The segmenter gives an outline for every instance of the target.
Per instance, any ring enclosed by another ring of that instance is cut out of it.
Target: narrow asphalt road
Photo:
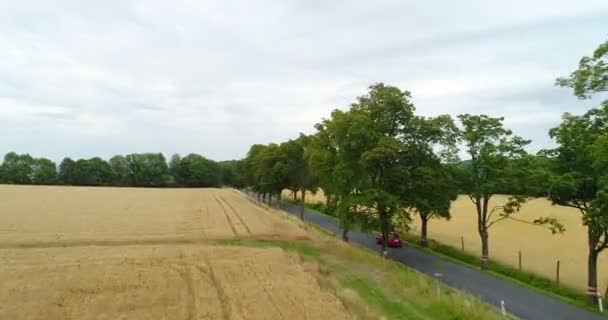
[[[506,281],[499,279],[475,269],[448,261],[436,256],[412,247],[392,248],[389,254],[391,258],[421,272],[432,276],[436,273],[442,273],[442,278],[444,282],[453,287],[469,293],[488,303],[500,308],[501,301],[504,301],[507,312],[521,319],[536,320],[550,319],[555,320],[583,320],[590,319],[605,320],[606,318],[588,311]],[[327,216],[311,210],[305,210],[305,220],[337,235],[341,234],[340,229],[336,221]],[[349,234],[350,241],[374,250],[378,250],[374,236],[353,229]],[[288,203],[280,202],[280,208],[293,215],[299,216],[299,207]]]

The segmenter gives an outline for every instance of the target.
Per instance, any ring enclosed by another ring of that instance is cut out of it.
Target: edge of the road
[[[563,317],[566,319],[606,319],[605,315],[566,301],[541,290],[537,290],[516,281],[510,278],[506,279],[493,273],[483,272],[474,266],[443,255],[418,248],[415,246],[408,246],[417,253],[433,257],[441,261],[464,269],[468,272],[473,272],[477,273],[476,277],[485,276],[493,279],[505,287],[501,290],[507,290],[508,287],[526,291],[533,296],[536,295],[536,299],[541,299],[554,306],[561,305],[557,310],[561,309],[571,315]],[[299,207],[288,202],[281,201],[278,207],[271,207],[264,203],[258,202],[255,196],[246,192],[241,192],[246,196],[254,203],[259,204],[269,208],[282,211],[286,214],[297,217],[299,211]],[[466,292],[500,310],[501,308],[490,296],[486,296],[479,292],[471,291],[454,284],[450,286],[460,291]],[[338,237],[338,232],[330,229],[336,229],[335,226],[325,227],[318,222],[306,219],[305,223]],[[306,215],[313,214],[318,219],[332,220],[332,224],[338,223],[335,219],[306,207]],[[429,276],[430,273],[418,269],[414,266],[410,266],[407,261],[401,261],[399,257],[389,257],[392,259],[422,274]],[[363,248],[367,250],[371,250],[371,248],[353,241],[351,244]],[[510,312],[507,312],[511,318],[522,318],[522,315],[517,316]],[[536,315],[531,318],[537,319],[545,319],[544,315],[539,318],[537,309]],[[547,315],[550,319],[559,319],[558,318]],[[572,313],[578,315],[573,318]],[[528,318],[528,316],[523,315],[523,318]],[[361,233],[364,235],[370,236],[369,234]],[[554,310],[553,315],[557,312]]]

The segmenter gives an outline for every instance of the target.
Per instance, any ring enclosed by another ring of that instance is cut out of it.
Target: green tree
[[[61,161],[59,168],[58,177],[58,178],[60,182],[66,185],[70,185],[74,184],[74,172],[73,174],[75,163],[71,158],[67,157]]]
[[[169,173],[173,178],[175,184],[179,185],[178,181],[177,183],[178,178],[177,177],[179,173],[179,168],[181,161],[181,156],[178,154],[174,154],[171,158],[168,165],[168,171]]]
[[[267,196],[268,205],[272,205],[272,196],[275,195],[279,197],[282,190],[287,186],[286,177],[286,164],[284,159],[284,155],[280,152],[279,146],[275,144],[270,144],[260,152],[259,152],[253,160],[253,165],[255,177],[260,189],[265,196]]]
[[[129,163],[125,157],[121,155],[117,155],[108,160],[112,170],[114,181],[111,183],[116,186],[128,186],[132,185],[131,175]]]
[[[392,223],[394,215],[407,214],[402,203],[406,192],[409,170],[406,157],[407,146],[405,137],[414,124],[414,109],[409,92],[402,91],[397,88],[380,83],[370,86],[368,94],[358,97],[347,112],[335,110],[330,118],[317,125],[317,135],[311,147],[314,152],[310,154],[311,168],[318,170],[320,164],[327,160],[333,163],[330,173],[335,182],[328,184],[327,179],[321,179],[319,184],[329,186],[329,193],[334,193],[339,197],[338,214],[343,228],[348,227],[353,219],[359,219],[364,226],[373,224],[379,227],[384,237],[380,250],[385,251],[389,231],[393,228]],[[313,175],[319,177],[319,172]]]
[[[526,222],[513,216],[527,200],[527,195],[534,190],[530,184],[536,174],[532,158],[525,152],[524,148],[530,141],[513,135],[511,131],[503,127],[503,118],[494,118],[483,115],[475,115],[466,114],[458,116],[462,124],[461,138],[471,161],[460,167],[458,180],[460,185],[461,192],[465,193],[475,205],[477,217],[477,228],[482,243],[481,262],[481,268],[487,268],[489,256],[489,231],[492,226],[501,221],[508,219]],[[554,219],[546,218],[539,218],[533,222],[539,224],[549,224],[552,232],[562,231],[563,227]],[[490,207],[490,200],[495,194],[506,193],[511,195],[506,203]]]
[[[448,114],[432,118],[416,117],[412,123],[412,127],[403,136],[408,147],[406,152],[410,178],[408,182],[410,191],[405,194],[403,198],[408,209],[419,216],[421,221],[421,234],[420,243],[425,247],[428,243],[428,222],[434,218],[450,219],[450,204],[458,197],[458,189],[454,177],[452,164],[458,161],[457,151],[458,130],[452,118]],[[401,219],[408,223],[410,217],[406,215]]]
[[[72,172],[73,182],[74,185],[92,186],[98,186],[111,185],[113,181],[113,176],[112,169],[108,162],[98,157],[96,157],[89,159],[79,159],[74,163]]]
[[[456,182],[450,172],[448,165],[428,159],[424,161],[413,169],[411,177],[412,186],[416,191],[412,193],[407,201],[408,205],[420,216],[421,225],[420,244],[427,247],[428,241],[428,222],[432,219],[451,219],[450,210],[452,201],[456,200],[458,193]]]
[[[295,140],[290,140],[281,144],[277,151],[280,155],[278,161],[282,162],[283,171],[278,172],[280,181],[284,182],[286,188],[290,190],[294,193],[294,199],[298,191],[300,191],[300,218],[304,221],[304,215],[305,199],[307,190],[316,192],[315,184],[310,173],[308,163],[305,157],[305,153],[310,140],[308,136],[301,134],[299,138]],[[284,175],[285,179],[281,179]]]
[[[556,79],[558,85],[572,88],[576,96],[582,99],[590,98],[593,94],[608,91],[608,41],[606,41],[596,49],[591,57],[584,56],[580,61],[578,69],[571,73],[570,76]]]
[[[0,168],[3,177],[2,179],[5,183],[14,184],[32,184],[34,158],[27,154],[20,155],[14,152],[10,152],[5,155],[4,160]]]
[[[550,131],[550,135],[558,144],[557,148],[547,152],[553,161],[552,171],[553,175],[551,180],[549,197],[554,204],[576,208],[580,212],[583,224],[587,227],[588,241],[588,291],[591,302],[596,303],[597,295],[597,261],[599,254],[608,247],[608,200],[606,196],[608,191],[608,168],[606,164],[608,157],[608,102],[604,102],[602,108],[593,109],[581,116],[565,114],[559,127],[554,128]]]
[[[353,224],[358,220],[362,223],[364,211],[360,205],[362,198],[362,184],[365,179],[365,174],[360,159],[367,145],[360,143],[352,143],[358,141],[363,141],[367,135],[366,130],[362,130],[356,121],[364,121],[360,115],[335,109],[329,119],[325,119],[315,126],[317,133],[312,137],[305,155],[309,165],[311,175],[326,196],[328,209],[336,212],[342,231],[342,239],[348,242],[348,233]]]
[[[257,172],[259,170],[257,169],[260,155],[268,147],[261,144],[253,144],[250,148],[244,161],[241,167],[241,178],[244,182],[244,184],[250,187],[253,191],[257,193],[259,202],[262,194],[262,189]]]
[[[222,161],[218,163],[220,171],[220,185],[228,186],[236,188],[240,188],[241,184],[237,168],[239,161],[233,160],[227,161]]]
[[[221,181],[221,174],[219,165],[215,162],[208,159],[197,154],[189,154],[181,159],[176,167],[176,174],[175,178],[177,183],[182,186],[191,187],[216,187],[220,185]]]
[[[57,183],[57,169],[56,164],[52,161],[48,159],[44,158],[35,158],[32,164],[32,174],[31,179],[33,184],[42,185],[52,185]]]
[[[166,160],[162,153],[145,153],[141,154],[130,154],[125,157],[126,163],[128,164],[130,180],[133,186],[152,187],[158,187],[165,186],[169,180],[169,173]]]
[[[14,152],[10,152],[5,155],[4,161],[0,167],[1,180],[6,183],[17,184],[26,184],[51,185],[57,183],[57,171],[55,163],[48,159],[44,158],[34,158],[28,154],[24,154],[20,155]]]
[[[596,303],[597,287],[597,257],[608,245],[608,137],[608,100],[604,100],[601,107],[590,110],[582,116],[576,116],[566,113],[560,126],[551,130],[550,134],[558,144],[557,148],[546,153],[554,158],[555,162],[554,171],[557,177],[553,179],[549,196],[555,204],[573,207],[580,211],[583,222],[588,231],[588,292],[591,303]],[[557,85],[573,88],[574,95],[581,99],[588,99],[599,93],[608,92],[608,40],[597,48],[590,57],[581,58],[578,68],[567,77],[557,79]]]

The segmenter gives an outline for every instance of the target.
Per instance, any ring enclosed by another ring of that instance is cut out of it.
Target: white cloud
[[[337,107],[344,108],[374,82],[384,81],[412,91],[418,111],[425,114],[472,112],[505,115],[517,132],[547,145],[546,129],[565,110],[579,111],[582,106],[563,89],[553,88],[553,78],[571,71],[582,54],[589,53],[605,36],[601,27],[608,9],[606,1],[589,1],[583,6],[571,1],[474,1],[448,2],[384,1],[378,4],[367,1],[149,1],[85,2],[73,0],[44,3],[29,1],[0,2],[0,122],[0,151],[30,152],[58,160],[65,155],[76,157],[110,156],[116,153],[152,151],[189,153],[198,152],[217,160],[243,156],[250,144],[284,140],[312,130],[312,125]],[[527,107],[532,113],[522,113]]]

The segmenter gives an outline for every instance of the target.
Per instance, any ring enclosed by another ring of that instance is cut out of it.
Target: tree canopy
[[[42,184],[51,185],[55,184],[93,186],[167,187],[217,187],[224,185],[239,187],[243,185],[240,175],[237,171],[240,161],[229,161],[218,163],[196,154],[190,154],[183,158],[178,155],[174,155],[168,164],[163,154],[159,153],[144,153],[112,156],[108,161],[98,157],[74,160],[68,157],[64,158],[58,166],[50,160],[45,158],[35,158],[27,154],[20,155],[14,152],[10,152],[5,155],[4,160],[0,166],[0,183],[17,184]]]

